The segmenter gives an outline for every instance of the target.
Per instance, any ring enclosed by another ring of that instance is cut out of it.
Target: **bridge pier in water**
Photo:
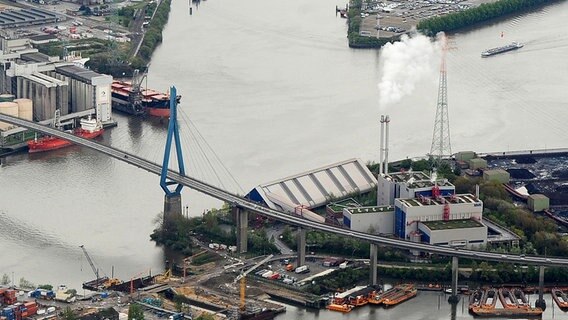
[[[377,285],[377,263],[378,249],[378,245],[376,244],[371,243],[370,246],[370,261],[369,265],[370,269],[370,278],[369,282],[371,286],[373,286]]]
[[[450,297],[448,298],[448,302],[452,304],[459,302],[458,289],[458,268],[459,266],[458,261],[459,263],[458,257],[454,256],[452,258],[452,275],[451,292],[452,290]]]
[[[300,227],[298,227],[297,232],[297,267],[299,267],[305,265],[305,260],[306,254],[305,250],[306,244],[306,230]]]
[[[535,307],[541,308],[543,310],[547,309],[546,308],[546,302],[543,297],[544,293],[544,266],[540,266],[539,273],[539,296],[535,303]]]
[[[237,227],[236,234],[237,232],[237,249],[238,253],[247,253],[248,243],[248,211],[245,210],[236,206],[232,208],[233,215],[236,221]]]

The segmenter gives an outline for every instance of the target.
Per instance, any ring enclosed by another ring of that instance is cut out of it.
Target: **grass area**
[[[432,230],[443,230],[452,229],[467,228],[471,228],[482,227],[482,224],[475,220],[469,219],[464,219],[462,220],[436,221],[422,221],[422,223]]]

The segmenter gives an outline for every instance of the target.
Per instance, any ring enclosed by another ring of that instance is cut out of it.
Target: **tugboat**
[[[36,138],[27,142],[29,151],[31,153],[43,152],[63,148],[72,145],[73,143],[67,140],[58,137],[50,136],[45,136],[40,138]],[[104,131],[100,122],[90,116],[88,118],[84,118],[80,120],[81,127],[74,130],[68,130],[67,132],[74,134],[76,136],[87,139],[92,139],[101,135]],[[59,116],[59,110],[56,110],[55,117],[55,126],[60,127]]]

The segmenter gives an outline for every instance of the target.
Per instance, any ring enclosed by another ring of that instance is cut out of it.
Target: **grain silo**
[[[22,99],[14,99],[13,102],[18,104],[18,117],[25,120],[32,121],[33,121],[33,101],[30,99],[20,98]]]
[[[18,117],[18,104],[13,102],[0,102],[0,113],[16,117]],[[4,123],[5,122],[0,122],[0,131],[4,131],[14,127],[12,124]]]

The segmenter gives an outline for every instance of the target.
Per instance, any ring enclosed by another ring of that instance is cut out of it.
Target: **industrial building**
[[[0,28],[4,29],[7,28],[14,28],[25,27],[33,25],[52,23],[58,22],[62,17],[54,13],[44,10],[37,8],[25,8],[27,9],[9,10],[5,10],[0,12]]]
[[[426,174],[422,172],[399,172],[395,173],[386,173],[379,176],[378,181],[377,201],[379,206],[393,206],[396,198],[413,198],[421,196],[428,197],[432,197],[432,191],[436,186],[442,196],[447,196],[455,193],[455,187],[445,179],[433,180]]]
[[[55,110],[59,109],[62,116],[93,109],[98,120],[104,125],[113,124],[112,116],[110,87],[112,82],[112,77],[108,75],[102,75],[75,65],[72,61],[63,61],[56,57],[47,56],[32,47],[30,39],[11,39],[3,37],[0,43],[1,47],[0,62],[0,92],[11,94],[18,98],[27,98],[33,100],[33,118],[36,122],[53,118]]]
[[[444,197],[435,192],[435,197],[425,197],[401,199],[395,199],[394,222],[394,233],[396,237],[412,240],[417,240],[418,235],[421,242],[425,242],[433,244],[457,244],[461,246],[485,244],[487,240],[487,228],[482,222],[483,202],[471,194],[453,195]]]
[[[316,214],[309,210],[323,206],[335,198],[343,198],[353,194],[359,194],[369,192],[376,188],[377,180],[360,159],[350,159],[345,161],[333,164],[256,187],[247,194],[247,198],[265,205],[271,208],[306,216],[308,218],[316,218]]]
[[[395,206],[376,206],[372,207],[361,207],[343,208],[343,225],[352,230],[377,234],[391,235],[394,234],[394,214]]]

